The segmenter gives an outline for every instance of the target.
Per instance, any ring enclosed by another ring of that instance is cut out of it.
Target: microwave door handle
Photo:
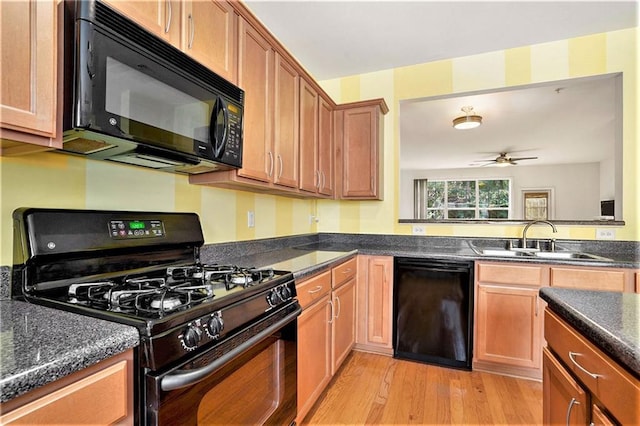
[[[214,156],[216,158],[220,158],[226,144],[227,132],[229,121],[228,112],[224,100],[219,96],[214,105],[209,126],[210,132],[210,138],[213,146]],[[221,109],[224,117],[224,122],[222,136],[218,139],[217,117]]]

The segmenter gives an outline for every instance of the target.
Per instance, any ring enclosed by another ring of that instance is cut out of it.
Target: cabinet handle
[[[337,306],[338,304],[337,313],[335,316],[335,319],[339,318],[341,311],[341,304],[340,300],[338,296],[336,296]]]
[[[342,271],[343,274],[348,274],[352,272],[352,270],[353,269],[349,268]]]
[[[535,313],[536,318],[538,316],[539,306],[539,299],[536,295]]]
[[[586,374],[595,379],[596,379],[603,376],[593,373],[592,373],[587,370],[578,363],[575,358],[576,355],[581,355],[580,353],[576,353],[571,351],[569,351],[569,357],[573,364]]]
[[[317,286],[312,290],[308,290],[309,295],[310,294],[314,294],[322,290],[322,286],[319,285]]]
[[[188,45],[188,49],[191,49],[193,44],[195,32],[195,25],[194,20],[192,14],[189,14],[188,18],[189,20],[190,32],[190,36]]]
[[[268,152],[268,153],[270,161],[270,165],[268,175],[269,178],[273,175],[274,161],[273,155],[271,151]]]
[[[280,179],[283,173],[283,162],[282,157],[279,153],[277,156],[278,158],[280,169],[280,171],[278,175],[278,179]]]
[[[322,184],[320,189],[323,190],[324,190],[326,181],[325,173],[323,171],[319,172],[321,173],[322,179]]]
[[[317,182],[315,186],[318,190],[320,190],[321,184],[321,175],[319,170],[316,170],[315,174],[317,177]]]
[[[570,424],[570,417],[572,409],[574,405],[580,405],[580,402],[575,399],[577,398],[572,398],[568,405],[566,417],[566,425],[569,426]]]
[[[328,303],[330,304],[331,310],[331,320],[328,321],[329,324],[333,324],[334,318],[334,305],[332,300],[329,300]]]
[[[172,21],[172,0],[167,0],[168,6],[168,15],[166,20],[165,33],[168,33],[170,29]]]

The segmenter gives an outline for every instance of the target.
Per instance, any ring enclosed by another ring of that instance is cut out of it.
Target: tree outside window
[[[416,179],[414,183],[414,196],[415,218],[420,219],[508,219],[510,215],[511,199],[511,179],[477,179],[455,180],[438,180]]]

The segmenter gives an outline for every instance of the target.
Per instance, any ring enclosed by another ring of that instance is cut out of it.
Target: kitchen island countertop
[[[541,288],[540,297],[548,303],[548,307],[598,347],[605,353],[625,367],[636,377],[640,377],[640,294],[555,288]]]
[[[25,393],[118,354],[139,344],[139,334],[137,328],[93,318],[87,321],[87,317],[16,300],[1,300],[0,308],[0,402],[5,402]]]

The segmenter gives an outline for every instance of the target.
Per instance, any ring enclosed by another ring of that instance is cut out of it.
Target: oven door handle
[[[297,309],[278,322],[272,325],[239,345],[229,352],[223,355],[210,364],[197,370],[179,370],[175,373],[169,374],[161,378],[160,382],[160,386],[163,391],[170,391],[190,386],[199,382],[205,379],[236,357],[248,350],[253,346],[269,336],[276,331],[292,321],[303,311],[298,305]]]

